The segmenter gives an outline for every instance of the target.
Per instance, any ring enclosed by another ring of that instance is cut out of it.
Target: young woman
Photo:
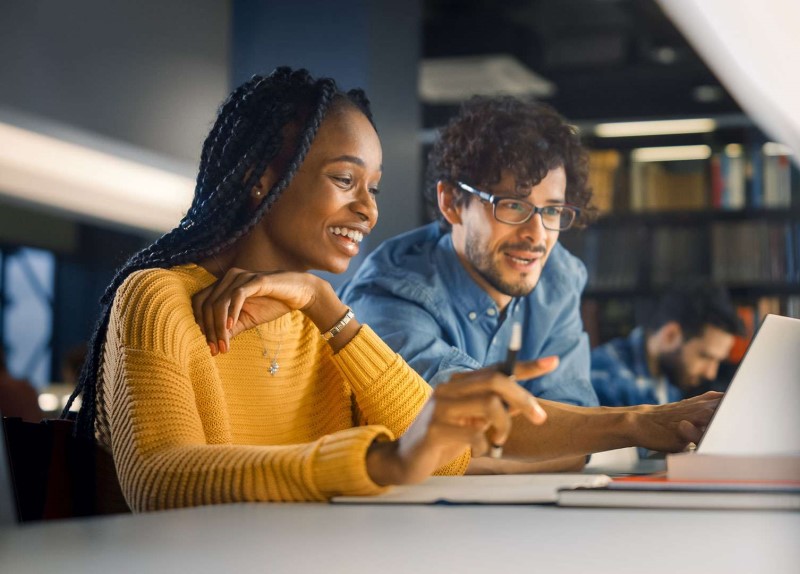
[[[267,77],[256,76],[235,90],[225,102],[203,148],[193,204],[179,226],[130,259],[114,278],[102,301],[104,306],[76,392],[84,394],[77,429],[112,452],[124,495],[133,511],[239,501],[321,500],[340,494],[369,495],[388,485],[420,481],[432,473],[464,473],[472,454],[486,454],[491,443],[501,445],[508,436],[511,416],[521,413],[536,425],[546,417],[534,399],[508,376],[465,373],[432,394],[427,384],[344,306],[328,283],[308,273],[309,269],[343,272],[378,219],[376,196],[381,175],[381,147],[363,91],[341,93],[331,79],[314,80],[305,72],[280,68]],[[537,376],[554,367],[552,360],[518,365],[519,376]]]

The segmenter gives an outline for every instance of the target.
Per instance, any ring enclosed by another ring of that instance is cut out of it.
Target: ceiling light
[[[713,103],[721,101],[724,97],[725,93],[721,87],[716,85],[699,85],[692,89],[692,98],[696,101],[702,103]]]
[[[677,61],[678,55],[677,51],[672,46],[662,46],[652,50],[652,57],[655,62],[667,65],[675,63]]]
[[[725,154],[730,157],[741,157],[743,154],[743,145],[735,143],[730,143],[725,146]]]
[[[597,124],[594,129],[595,135],[599,137],[628,137],[696,133],[705,133],[714,131],[716,127],[715,120],[708,118],[696,118],[692,119],[661,120],[611,123]]]
[[[633,161],[640,162],[675,161],[700,160],[706,159],[711,156],[711,148],[706,145],[693,145],[687,146],[652,147],[633,149],[631,156]]]
[[[90,147],[0,121],[0,193],[27,203],[33,203],[88,219],[159,233],[169,230],[176,226],[191,202],[194,186],[193,178],[97,149],[100,145]]]
[[[419,91],[421,99],[429,103],[459,103],[474,95],[483,95],[490,96],[502,94],[521,96],[550,97],[556,92],[555,85],[532,71],[510,55],[498,54],[496,55],[428,59],[421,60],[419,76]]]

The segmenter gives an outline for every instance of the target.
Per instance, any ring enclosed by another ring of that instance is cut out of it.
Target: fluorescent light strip
[[[0,122],[0,193],[31,202],[96,219],[153,232],[164,232],[174,227],[190,204],[195,182],[184,176],[94,149]]]
[[[611,138],[677,134],[700,133],[713,132],[716,128],[716,121],[709,118],[697,118],[693,119],[685,119],[606,123],[597,124],[594,129],[595,136]]]
[[[633,150],[631,156],[633,161],[640,162],[674,161],[701,160],[711,157],[711,148],[706,145],[693,145],[691,146],[677,146],[661,147],[639,148]]]

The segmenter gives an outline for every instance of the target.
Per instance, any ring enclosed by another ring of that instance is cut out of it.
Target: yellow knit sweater
[[[322,500],[337,495],[367,495],[382,491],[366,474],[365,457],[367,448],[375,438],[390,440],[406,431],[430,393],[430,387],[366,325],[335,355],[312,322],[296,311],[232,338],[230,352],[213,358],[192,313],[191,296],[214,281],[214,276],[192,263],[167,270],[155,269],[133,273],[118,290],[111,314],[98,385],[96,434],[100,443],[112,451],[125,499],[134,511],[241,501],[281,501]],[[463,474],[470,459],[468,452],[438,471],[445,474]],[[275,376],[269,374],[269,364],[275,354],[281,367]]]

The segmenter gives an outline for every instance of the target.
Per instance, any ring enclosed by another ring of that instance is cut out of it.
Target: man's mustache
[[[517,244],[505,244],[501,246],[501,249],[505,251],[512,250],[527,251],[544,255],[547,251],[546,246],[542,245],[534,245],[527,243],[519,243]]]

